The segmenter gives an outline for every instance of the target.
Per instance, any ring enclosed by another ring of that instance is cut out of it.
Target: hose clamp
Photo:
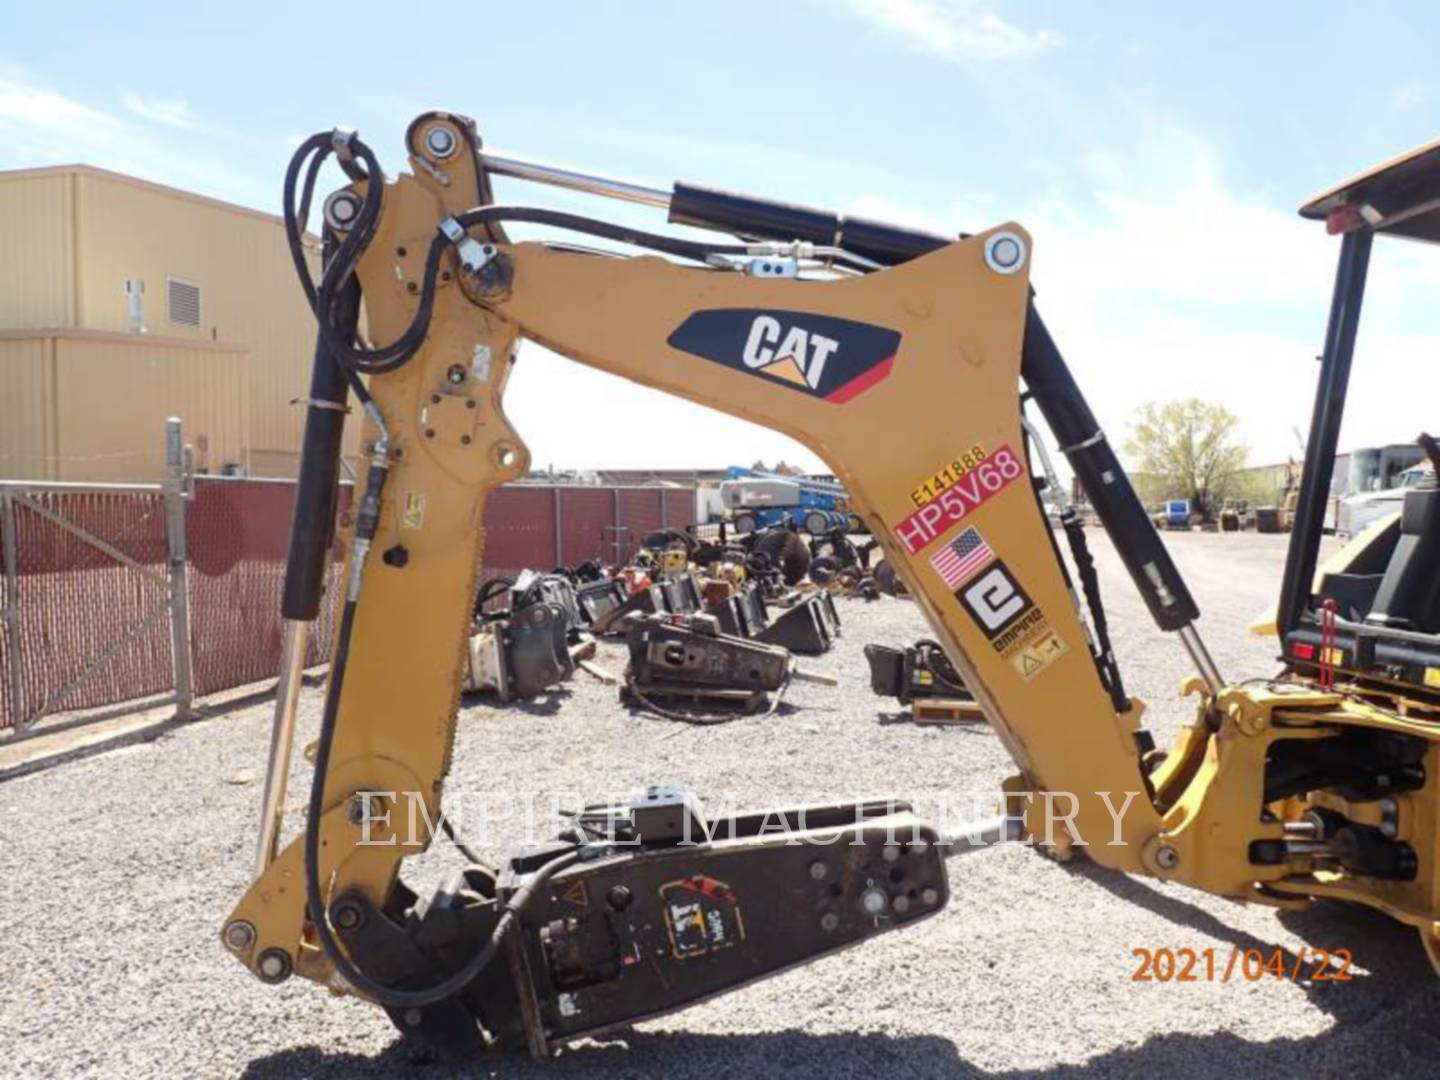
[[[355,158],[353,146],[357,134],[354,129],[340,128],[336,127],[331,134],[331,147],[342,165],[354,164]]]
[[[1079,451],[1088,449],[1106,440],[1103,430],[1097,430],[1094,434],[1074,444],[1059,447],[1060,451],[1068,455]]]
[[[462,225],[452,216],[447,216],[438,224],[438,230],[456,249],[462,271],[468,275],[476,275],[495,258],[498,252],[494,244],[482,243],[467,235]]]
[[[349,406],[339,402],[311,397],[297,397],[290,399],[289,405],[303,405],[314,408],[339,412],[348,415],[351,411]]]

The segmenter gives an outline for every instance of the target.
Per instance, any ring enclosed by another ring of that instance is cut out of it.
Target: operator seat
[[[1420,484],[1406,492],[1403,502],[1399,537],[1366,619],[1366,624],[1413,632],[1440,633],[1440,469],[1430,473]],[[1436,455],[1434,441],[1421,437],[1433,462]]]

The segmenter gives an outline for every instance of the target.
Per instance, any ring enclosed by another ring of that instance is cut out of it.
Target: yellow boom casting
[[[955,851],[1022,833],[1121,871],[1158,876],[1227,896],[1285,906],[1330,896],[1371,904],[1414,926],[1440,963],[1437,767],[1440,662],[1434,601],[1411,591],[1391,604],[1389,625],[1352,604],[1330,626],[1311,587],[1318,536],[1303,535],[1304,493],[1282,600],[1283,677],[1225,684],[1198,639],[1195,607],[1038,316],[1029,284],[1031,237],[1014,222],[956,240],[686,184],[663,192],[484,154],[470,120],[430,112],[407,132],[411,172],[386,182],[370,149],[346,133],[313,137],[297,155],[286,186],[292,242],[304,226],[292,211],[302,161],[336,153],[354,182],[325,201],[328,271],[309,291],[321,324],[287,594],[289,680],[282,680],[257,877],[225,925],[226,947],[267,982],[298,974],[381,1002],[403,1029],[456,1056],[494,1045],[525,1045],[542,1055],[562,1041],[689,1003],[676,972],[711,994],[907,921],[861,863],[792,857],[732,818],[706,844],[678,847],[634,805],[623,809],[631,833],[581,828],[546,858],[472,869],[427,910],[399,882],[400,861],[417,849],[390,845],[389,792],[417,792],[437,819],[449,764],[487,493],[526,471],[529,455],[503,413],[503,391],[521,338],[573,359],[792,435],[832,467],[1017,763],[1007,817],[966,830]],[[1196,664],[1197,719],[1167,755],[1155,751],[1109,651],[1082,548],[1067,568],[1036,495],[1044,450],[1017,397],[1022,380],[1077,474],[1160,626],[1179,633]],[[316,561],[333,501],[335,447],[347,383],[365,405],[370,472],[356,527],[307,835],[274,852],[304,629],[317,610]],[[1312,203],[1346,232],[1337,295],[1306,482],[1317,487],[1337,425],[1370,238],[1401,208],[1377,201],[1384,169]],[[493,204],[492,172],[668,207],[670,220],[750,239],[709,243],[650,234],[556,211]],[[851,844],[893,861],[897,820],[914,833],[898,849],[933,910],[944,903],[943,876],[927,849],[935,833],[894,806],[829,808],[796,823],[826,852]],[[506,222],[530,222],[651,250],[634,258],[506,237]],[[789,903],[801,921],[823,906],[830,929],[792,927],[782,948],[742,914]],[[1414,547],[1397,525],[1394,542],[1351,577],[1373,576]],[[799,885],[769,888],[791,871],[831,883],[816,902]],[[1074,793],[1028,816],[1017,792]],[[704,926],[731,927],[741,948],[721,954]],[[391,344],[362,349],[353,330],[361,297],[369,341]],[[681,907],[700,929],[694,943],[667,914]],[[1435,168],[1430,150],[1387,167]],[[672,890],[680,880],[700,884],[681,906]],[[1436,537],[1420,536],[1421,559],[1435,559]]]

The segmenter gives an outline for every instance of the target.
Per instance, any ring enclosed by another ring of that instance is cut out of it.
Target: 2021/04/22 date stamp
[[[1207,982],[1215,983],[1276,981],[1307,982],[1346,982],[1352,980],[1352,955],[1349,949],[1324,950],[1305,947],[1293,952],[1280,948],[1242,948],[1235,946],[1228,950],[1177,948],[1136,948],[1131,950],[1130,981],[1135,982],[1182,983]]]

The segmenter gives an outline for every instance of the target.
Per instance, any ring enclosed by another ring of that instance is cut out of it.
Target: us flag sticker
[[[968,528],[931,558],[932,564],[947,586],[953,589],[972,577],[995,558],[994,553],[974,527]]]

